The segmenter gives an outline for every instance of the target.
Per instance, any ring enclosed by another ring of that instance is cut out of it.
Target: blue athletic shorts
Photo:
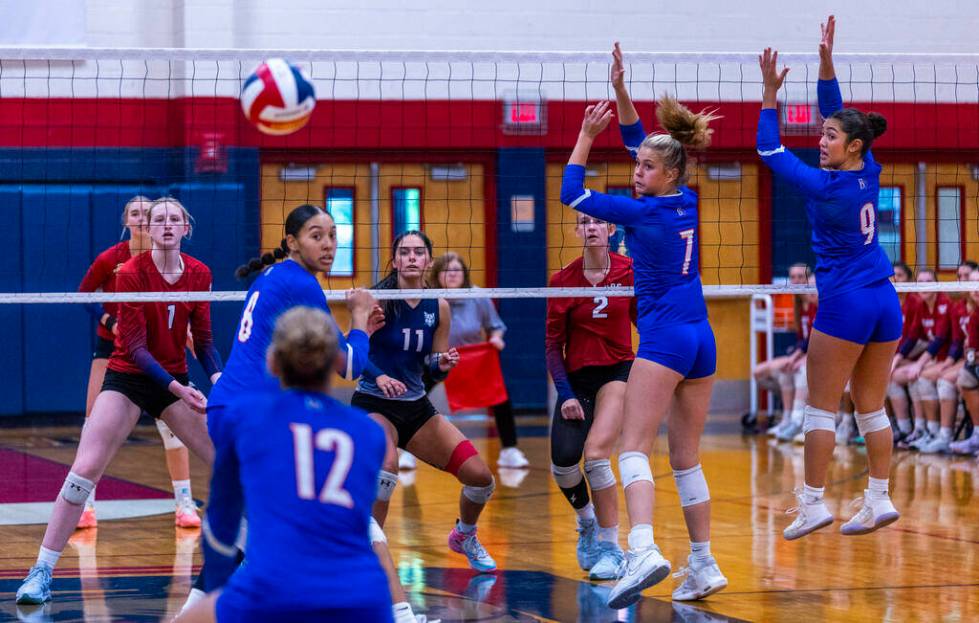
[[[869,342],[887,342],[898,340],[902,334],[902,314],[901,305],[894,287],[888,279],[874,284],[840,294],[825,300],[820,299],[814,324],[814,328],[828,335],[863,345]]]
[[[658,363],[677,372],[687,379],[703,378],[714,374],[716,370],[716,343],[709,321],[705,319],[699,322],[669,325],[665,327],[643,326],[642,321],[639,328],[640,342],[637,357]]]
[[[273,620],[278,623],[341,622],[374,623],[393,623],[392,607],[390,603],[383,603],[374,607],[354,608],[340,608],[317,610],[270,610],[262,608],[262,604],[254,602],[248,603],[249,599],[242,599],[241,595],[234,595],[223,593],[218,599],[215,607],[216,621],[220,623],[266,623]]]

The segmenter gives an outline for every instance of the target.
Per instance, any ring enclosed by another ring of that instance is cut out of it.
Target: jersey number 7
[[[353,508],[354,504],[350,493],[343,488],[353,460],[353,442],[347,433],[340,430],[327,428],[319,430],[314,438],[310,424],[291,423],[290,428],[293,434],[297,490],[299,497],[306,500],[314,499],[315,494],[314,440],[316,450],[335,453],[334,460],[318,498],[321,503],[338,505],[347,508]]]

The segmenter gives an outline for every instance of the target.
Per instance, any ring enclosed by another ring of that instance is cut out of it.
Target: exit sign
[[[542,99],[519,97],[505,97],[503,104],[502,130],[508,134],[546,134],[546,108]]]
[[[806,133],[810,130],[819,127],[822,121],[818,108],[814,105],[808,104],[798,104],[788,103],[783,105],[781,109],[782,125],[786,132],[791,133]]]

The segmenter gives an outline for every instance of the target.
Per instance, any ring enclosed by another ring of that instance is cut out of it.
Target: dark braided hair
[[[250,260],[236,269],[235,273],[236,279],[243,280],[280,260],[288,257],[290,251],[288,247],[286,238],[282,238],[279,247]],[[327,213],[321,208],[315,205],[305,204],[292,210],[287,217],[285,223],[285,234],[296,237],[309,219],[320,214]]]
[[[371,288],[376,290],[385,289],[399,289],[397,269],[393,266],[394,258],[401,243],[407,236],[415,236],[421,239],[428,251],[430,258],[433,254],[433,246],[431,241],[425,233],[419,230],[407,230],[395,237],[392,243],[392,256],[390,261],[391,267],[387,275]],[[400,310],[400,306],[395,304],[400,301],[389,299],[384,301],[382,306],[384,311],[385,317],[398,317]]]

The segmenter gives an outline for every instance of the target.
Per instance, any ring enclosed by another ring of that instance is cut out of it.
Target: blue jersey
[[[272,612],[294,610],[300,595],[303,609],[355,608],[390,603],[386,576],[369,542],[369,520],[386,443],[382,429],[362,411],[340,403],[325,394],[294,389],[253,392],[227,407],[227,416],[211,428],[216,451],[204,531],[206,564],[220,566],[234,560],[236,538],[242,513],[248,516],[247,562],[233,573],[221,596],[246,609]]]
[[[241,393],[257,389],[278,387],[278,381],[266,368],[266,354],[272,338],[276,321],[282,313],[295,306],[308,306],[331,313],[317,278],[293,260],[286,260],[264,270],[249,289],[230,355],[222,375],[214,387],[208,399],[209,406],[224,406]],[[346,340],[337,327],[339,350],[346,358],[345,378],[355,378],[360,375],[367,359],[368,337],[363,331],[352,330]]]
[[[858,171],[824,170],[807,166],[780,143],[778,113],[775,109],[763,109],[760,114],[757,138],[757,150],[763,161],[777,175],[798,187],[807,198],[807,214],[812,227],[812,247],[817,259],[815,275],[821,302],[828,298],[885,280],[893,274],[892,264],[878,242],[878,211],[880,166],[869,151],[864,157],[864,167]],[[843,107],[838,82],[834,80],[819,80],[817,91],[821,113],[825,119]]]
[[[579,211],[594,217],[624,226],[629,253],[632,258],[638,311],[637,326],[663,326],[707,320],[707,313],[699,272],[698,202],[696,193],[686,186],[680,187],[676,194],[664,196],[641,196],[637,198],[604,194],[584,189],[584,166],[568,164],[565,169],[561,193],[562,202]],[[644,136],[641,123],[621,127],[626,147],[640,145]]]
[[[433,347],[434,334],[440,323],[439,299],[422,299],[414,309],[402,300],[394,301],[394,312],[385,318],[385,325],[370,336],[370,361],[382,373],[406,384],[407,391],[396,400],[411,401],[424,397],[426,393],[423,378],[423,374]],[[357,390],[376,397],[387,398],[370,377],[360,379]]]

